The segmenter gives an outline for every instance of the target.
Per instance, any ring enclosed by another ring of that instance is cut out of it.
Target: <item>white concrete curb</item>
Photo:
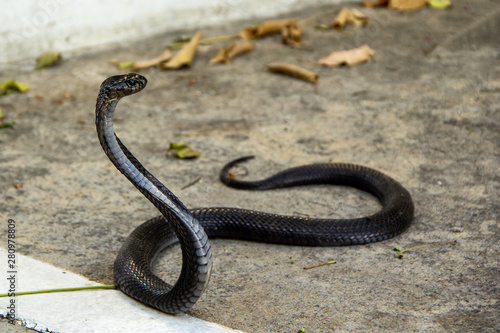
[[[131,299],[119,291],[115,290],[87,290],[81,291],[20,296],[13,298],[5,297],[0,299],[0,313],[6,317],[11,300],[15,300],[15,318],[26,326],[40,332],[173,332],[183,332],[234,333],[238,331],[186,315],[171,316],[145,306]],[[16,254],[16,262],[15,273],[8,273],[10,269],[4,269],[5,275],[0,278],[0,293],[6,293],[10,287],[9,276],[15,275],[15,288],[17,292],[45,289],[100,285],[74,273],[64,271],[49,264],[24,256]],[[7,262],[7,251],[0,248],[0,258]]]

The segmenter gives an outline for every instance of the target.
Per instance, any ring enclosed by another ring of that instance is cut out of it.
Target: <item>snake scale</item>
[[[189,209],[166,187],[142,166],[116,135],[113,128],[113,117],[116,106],[121,98],[141,91],[147,84],[146,77],[132,73],[108,78],[101,85],[96,104],[96,124],[99,141],[105,153],[118,170],[161,212],[160,216],[147,221],[135,229],[123,244],[114,264],[115,283],[122,292],[139,301],[166,313],[173,314],[184,312],[190,309],[200,297],[208,284],[213,260],[209,238],[220,237],[283,244],[309,246],[330,246],[362,244],[384,240],[396,236],[408,228],[413,218],[414,208],[410,193],[399,183],[381,172],[359,165],[339,163],[331,164],[314,164],[287,169],[263,180],[250,182],[241,181],[228,176],[230,168],[251,158],[247,157],[230,162],[221,170],[220,179],[228,186],[241,189],[259,190],[318,184],[347,185],[370,193],[378,198],[383,208],[373,215],[354,219],[323,219],[277,215],[256,211],[232,208],[211,208]],[[174,285],[168,284],[151,272],[151,266],[158,253],[176,242],[180,243],[182,254],[182,266],[180,276]]]

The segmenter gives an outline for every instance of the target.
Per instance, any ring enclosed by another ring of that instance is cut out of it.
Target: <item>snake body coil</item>
[[[123,97],[139,92],[146,86],[147,80],[138,74],[130,74],[110,77],[101,84],[96,106],[96,124],[99,140],[106,154],[113,163],[136,187],[139,191],[155,205],[162,215],[145,222],[132,232],[123,245],[114,264],[115,283],[124,293],[143,303],[170,314],[184,312],[193,306],[208,284],[213,260],[209,237],[237,238],[272,243],[312,246],[326,246],[360,244],[384,240],[396,236],[408,228],[413,217],[414,208],[410,193],[396,181],[380,172],[366,167],[350,164],[314,164],[288,169],[261,181],[245,182],[228,177],[228,172],[235,165],[252,157],[241,158],[226,165],[221,172],[221,180],[230,187],[257,190],[316,184],[331,184],[351,186],[371,193],[377,197],[383,206],[382,211],[370,216],[352,219],[321,219],[285,216],[233,208],[205,208],[188,210],[176,196],[141,165],[113,132],[113,114],[119,100]],[[169,285],[152,273],[151,265],[159,251],[176,242],[180,243],[183,258],[181,273],[175,285]]]

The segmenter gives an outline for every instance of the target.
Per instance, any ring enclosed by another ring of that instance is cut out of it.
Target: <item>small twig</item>
[[[61,288],[54,289],[50,289],[33,291],[19,292],[15,292],[15,296],[27,295],[36,294],[49,293],[60,292],[77,291],[81,290],[100,289],[117,289],[116,285],[111,285],[91,286],[83,287]],[[9,296],[9,294],[0,294],[0,297],[5,297]]]
[[[326,262],[314,265],[308,267],[304,267],[304,271],[305,270],[318,267],[331,264],[336,264],[336,261],[328,261],[330,262]]]
[[[292,214],[306,217],[310,217],[310,215],[308,214],[295,211],[293,211]]]
[[[201,176],[199,177],[192,182],[182,187],[181,186],[181,190],[184,190],[194,185],[200,181],[202,177]]]
[[[222,42],[230,41],[236,39],[240,38],[239,35],[228,35],[224,36],[220,36],[202,39],[200,42],[200,44],[206,45],[211,44]]]
[[[399,248],[394,248],[394,251],[398,251],[397,257],[401,259],[402,258],[403,258],[402,252],[403,253],[410,250],[415,250],[415,249],[427,247],[437,245],[442,245],[453,244],[457,243],[456,239],[455,241],[446,242],[442,242],[429,244],[422,245],[409,248],[404,250],[400,250]]]

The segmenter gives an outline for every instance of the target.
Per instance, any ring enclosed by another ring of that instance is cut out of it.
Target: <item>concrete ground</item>
[[[192,69],[168,72],[155,69],[142,71],[150,83],[142,93],[121,101],[116,114],[116,132],[133,153],[189,207],[230,206],[282,213],[327,217],[352,217],[376,212],[380,205],[369,195],[350,188],[321,186],[252,193],[225,188],[218,182],[218,171],[227,160],[252,153],[258,157],[248,165],[251,177],[258,178],[288,167],[315,162],[337,161],[363,164],[384,172],[399,180],[413,195],[416,208],[415,220],[407,232],[393,239],[368,245],[331,248],[281,246],[234,240],[213,240],[214,270],[207,292],[188,314],[247,332],[351,332],[494,332],[500,330],[499,278],[500,152],[500,7],[496,0],[454,1],[452,10],[423,10],[401,13],[380,9],[362,9],[372,20],[365,29],[348,26],[343,32],[315,30],[316,23],[330,23],[340,6],[313,8],[290,16],[300,17],[305,28],[304,47],[295,49],[281,45],[277,36],[258,40],[254,51],[226,65],[208,66],[208,62],[221,45],[201,47]],[[18,252],[105,284],[112,283],[112,263],[123,240],[139,223],[157,214],[153,206],[116,171],[100,149],[94,129],[94,105],[100,83],[107,77],[122,72],[108,63],[111,58],[130,60],[156,57],[176,36],[194,31],[180,31],[111,50],[66,59],[60,66],[36,71],[12,68],[1,69],[0,81],[11,78],[31,84],[30,92],[0,97],[4,118],[16,120],[15,127],[0,130],[1,221],[17,221]],[[314,63],[331,52],[365,45],[377,51],[372,62],[349,68],[320,68]],[[264,65],[278,61],[301,65],[320,73],[318,86],[267,72]],[[204,154],[200,159],[186,161],[165,156],[170,141],[184,141]],[[162,257],[156,270],[166,278],[178,269],[179,255],[169,253]],[[241,22],[202,30],[207,37],[231,34],[252,22]],[[437,245],[408,252],[399,260],[392,249],[453,241],[457,244]],[[303,267],[332,260],[338,263],[307,270]],[[2,248],[6,246],[6,227],[1,229]],[[200,176],[202,181],[181,190]],[[2,321],[0,329],[14,329]]]

